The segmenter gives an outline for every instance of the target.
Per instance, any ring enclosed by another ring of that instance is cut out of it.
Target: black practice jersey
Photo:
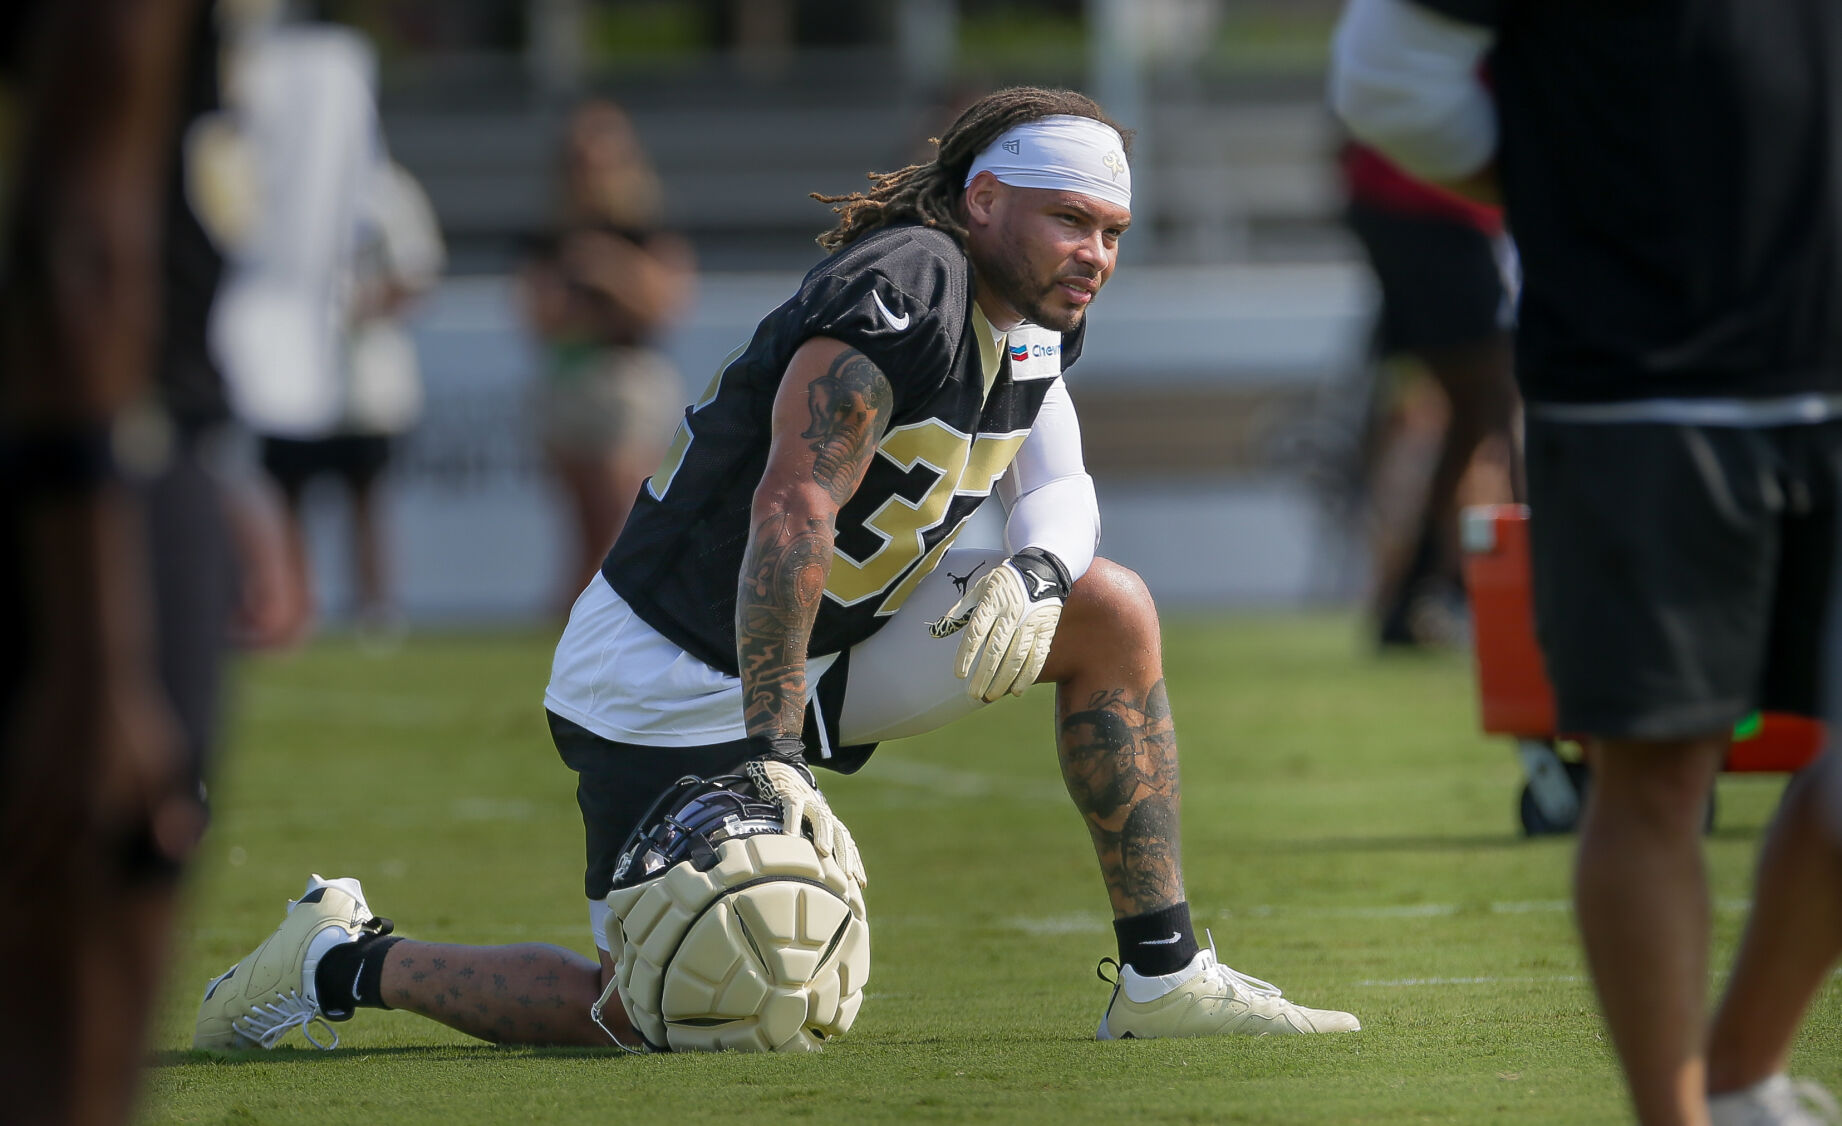
[[[1530,399],[1552,402],[1842,392],[1842,5],[1825,0],[1417,0],[1423,6],[1497,31],[1489,72],[1501,122],[1500,177],[1525,276],[1519,323],[1518,374]]]
[[[773,400],[794,351],[814,336],[835,338],[863,353],[886,374],[895,395],[891,422],[858,490],[839,512],[830,576],[811,638],[809,656],[842,651],[873,634],[938,562],[957,533],[1011,464],[1050,388],[1080,351],[1083,328],[1065,335],[1026,324],[1009,332],[988,389],[969,261],[952,237],[926,226],[901,225],[872,232],[814,267],[793,297],[762,320],[748,345],[729,359],[687,414],[660,468],[648,481],[601,571],[641,618],[698,659],[734,675],[737,670],[735,614],[739,575],[750,534],[752,500],[767,464]]]

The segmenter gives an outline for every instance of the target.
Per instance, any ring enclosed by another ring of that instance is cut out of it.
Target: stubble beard
[[[1054,280],[1042,283],[1015,265],[1028,260],[1016,246],[1004,246],[986,262],[975,262],[981,282],[989,287],[1006,305],[1015,310],[1028,322],[1058,332],[1071,332],[1080,325],[1086,310],[1084,305],[1058,310],[1051,308],[1050,299],[1058,286]]]
[[[1071,332],[1079,326],[1085,314],[1085,306],[1077,306],[1052,313],[1046,303],[1047,293],[1043,300],[1033,306],[1023,309],[1026,319],[1035,324],[1059,332]]]

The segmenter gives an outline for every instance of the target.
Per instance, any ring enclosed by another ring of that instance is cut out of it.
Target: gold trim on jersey
[[[980,361],[983,381],[983,396],[988,399],[1001,371],[1005,355],[1006,332],[999,330],[993,326],[982,309],[974,302],[972,308],[972,324]]]
[[[684,418],[679,424],[658,468],[645,482],[645,490],[656,500],[663,500],[683,462],[695,436],[691,428],[691,419],[695,412],[707,406],[718,397],[723,379],[731,364],[739,358],[746,349],[746,344],[734,348],[721,362],[701,395],[688,409]]]
[[[851,606],[890,591],[876,611],[879,617],[894,613],[944,551],[943,544],[928,548],[926,533],[935,529],[947,518],[954,496],[986,498],[1009,467],[1029,432],[1028,428],[1008,433],[971,435],[955,430],[934,417],[889,430],[875,456],[888,459],[907,474],[924,465],[938,474],[919,501],[912,502],[899,495],[892,495],[862,524],[884,540],[877,550],[862,560],[854,560],[842,550],[835,552],[826,589],[826,596],[841,605]]]

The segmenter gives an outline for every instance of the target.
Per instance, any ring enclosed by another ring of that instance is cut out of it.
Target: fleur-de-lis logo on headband
[[[1102,159],[1101,163],[1107,168],[1115,181],[1126,172],[1126,163],[1121,153],[1114,151],[1109,151]]]

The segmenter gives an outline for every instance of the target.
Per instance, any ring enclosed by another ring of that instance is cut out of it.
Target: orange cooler
[[[1571,827],[1572,802],[1557,789],[1564,775],[1583,783],[1585,770],[1576,763],[1562,763],[1553,751],[1553,741],[1566,735],[1557,731],[1553,695],[1536,639],[1533,619],[1527,506],[1491,505],[1466,508],[1461,524],[1465,578],[1473,620],[1474,647],[1482,730],[1516,739],[1535,794],[1524,793],[1524,823],[1534,833]],[[1803,767],[1817,755],[1823,744],[1824,726],[1814,719],[1783,713],[1762,713],[1739,723],[1725,769],[1732,771],[1789,772]],[[1530,801],[1554,808],[1544,828],[1529,826]]]
[[[1464,577],[1473,617],[1474,652],[1483,730],[1488,733],[1514,736],[1554,734],[1556,723],[1553,695],[1536,638],[1532,613],[1532,589],[1526,505],[1497,505],[1467,508],[1463,514]]]

